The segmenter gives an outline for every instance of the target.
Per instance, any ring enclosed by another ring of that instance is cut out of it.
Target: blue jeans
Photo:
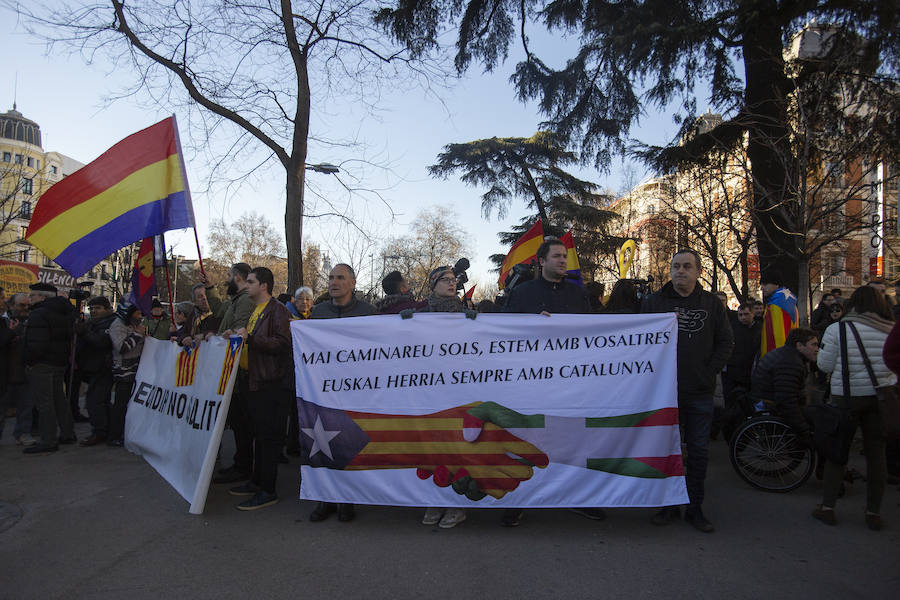
[[[708,466],[710,433],[713,416],[713,399],[710,395],[698,397],[679,397],[679,418],[681,426],[682,438],[687,447],[687,456],[685,460],[685,476],[688,495],[692,506],[700,507],[703,503],[705,490],[705,480]]]

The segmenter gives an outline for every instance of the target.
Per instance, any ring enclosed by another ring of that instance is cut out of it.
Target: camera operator
[[[553,313],[586,314],[591,312],[589,301],[580,288],[565,279],[568,266],[567,254],[568,250],[561,240],[554,238],[545,238],[536,253],[540,269],[540,277],[520,284],[511,289],[503,312],[514,313],[538,313],[549,317]],[[523,513],[521,509],[505,509],[501,522],[504,526],[513,527],[518,525]],[[597,521],[605,518],[604,510],[597,508],[577,508],[572,511]]]
[[[106,441],[109,421],[110,395],[113,387],[112,368],[112,342],[109,335],[109,329],[115,317],[112,307],[108,299],[99,295],[88,302],[90,320],[76,322],[76,330],[80,344],[77,350],[76,359],[83,376],[88,382],[88,386],[86,402],[92,430],[91,435],[80,442],[80,446],[93,446]]]

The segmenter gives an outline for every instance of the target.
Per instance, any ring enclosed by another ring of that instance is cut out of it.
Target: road
[[[652,509],[613,509],[605,521],[594,522],[564,510],[530,510],[518,528],[502,528],[497,510],[470,510],[468,520],[452,531],[420,525],[421,509],[359,506],[355,522],[308,522],[313,502],[296,500],[298,462],[281,466],[278,485],[281,503],[249,514],[233,509],[239,500],[228,495],[226,486],[213,486],[203,516],[188,515],[188,505],[148,464],[123,449],[65,446],[53,456],[27,457],[11,441],[8,426],[0,445],[0,598],[18,599],[87,598],[370,598],[658,598],[897,598],[900,590],[900,490],[889,485],[882,510],[888,529],[878,533],[867,530],[863,522],[865,484],[857,481],[838,504],[839,526],[830,528],[811,518],[810,511],[821,496],[821,482],[812,480],[789,495],[759,492],[742,483],[731,469],[724,442],[713,442],[705,513],[718,529],[712,534],[699,533],[683,522],[660,528],[649,524]],[[852,464],[863,470],[863,461],[855,451]],[[90,432],[80,423],[79,438]]]

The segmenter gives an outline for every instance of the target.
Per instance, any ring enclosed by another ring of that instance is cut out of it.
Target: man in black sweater
[[[701,271],[700,257],[694,250],[680,250],[673,256],[670,267],[671,281],[643,301],[642,313],[676,312],[678,319],[677,365],[679,417],[687,447],[686,482],[690,503],[684,519],[702,532],[711,532],[715,529],[702,512],[705,479],[708,463],[708,449],[713,413],[713,396],[717,374],[723,369],[731,354],[733,346],[733,337],[724,306],[718,298],[701,288],[698,282]],[[653,524],[663,525],[681,518],[678,506],[663,507],[653,518]]]

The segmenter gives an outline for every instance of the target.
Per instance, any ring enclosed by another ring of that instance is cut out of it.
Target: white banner
[[[472,321],[461,314],[422,313],[406,320],[394,315],[292,322],[297,391],[303,454],[301,498],[339,502],[416,506],[541,507],[660,506],[687,503],[680,449],[676,388],[677,321],[673,314],[631,315],[535,315],[485,314]]]
[[[191,349],[184,349],[172,342],[155,340],[147,335],[126,417],[125,445],[128,450],[143,457],[191,504],[190,512],[197,515],[203,512],[211,476],[223,430],[238,367],[242,341],[238,335],[229,339],[214,337]]]

